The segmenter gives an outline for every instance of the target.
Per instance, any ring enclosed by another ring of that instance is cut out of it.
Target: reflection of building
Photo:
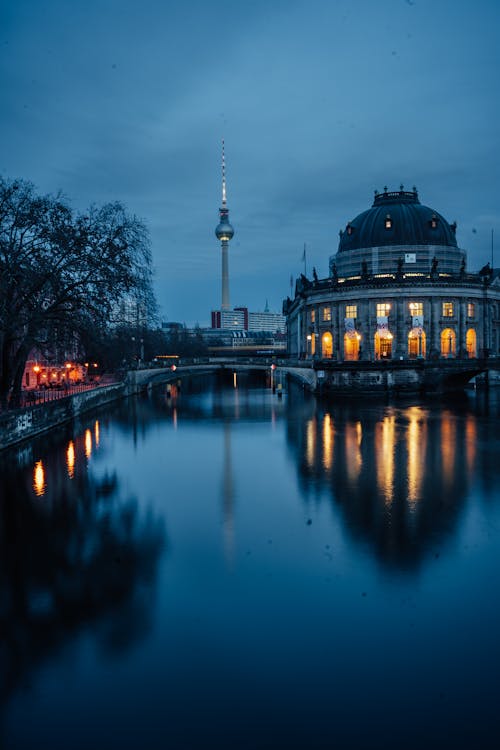
[[[379,557],[388,563],[403,566],[416,563],[427,554],[434,554],[441,538],[452,528],[464,501],[476,461],[477,420],[474,414],[437,408],[434,412],[420,406],[394,409],[386,406],[361,408],[345,406],[323,411],[311,400],[309,413],[301,420],[291,419],[287,428],[288,442],[296,454],[299,474],[304,487],[323,497],[325,487],[329,490],[336,506],[340,507],[352,533],[367,538]]]
[[[330,260],[329,278],[311,281],[302,275],[296,283],[295,299],[285,301],[284,310],[287,316],[289,354],[305,358],[335,359],[340,361],[377,359],[474,358],[500,351],[500,285],[498,276],[488,265],[478,274],[466,273],[466,253],[457,246],[456,224],[449,224],[439,213],[419,203],[417,190],[404,191],[402,185],[399,191],[376,193],[372,207],[359,215],[341,231],[338,252]]]

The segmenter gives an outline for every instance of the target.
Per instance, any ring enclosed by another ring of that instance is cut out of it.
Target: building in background
[[[280,313],[274,313],[269,311],[267,303],[264,312],[250,312],[247,307],[239,307],[231,308],[229,290],[229,263],[228,259],[229,243],[234,235],[234,230],[229,221],[229,211],[227,204],[226,171],[224,143],[222,140],[222,204],[219,210],[219,223],[216,228],[215,233],[217,238],[221,243],[222,270],[221,275],[221,308],[211,312],[211,328],[220,331],[250,332],[284,335],[286,324],[286,318]]]
[[[329,278],[308,280],[303,274],[296,282],[294,298],[284,301],[283,311],[287,318],[288,353],[292,356],[306,358],[335,359],[339,361],[432,358],[477,358],[500,353],[500,277],[489,263],[476,273],[466,272],[466,251],[457,246],[456,223],[450,224],[438,212],[420,203],[416,189],[405,191],[401,185],[400,191],[376,193],[372,207],[361,213],[342,230],[337,253],[329,259]]]

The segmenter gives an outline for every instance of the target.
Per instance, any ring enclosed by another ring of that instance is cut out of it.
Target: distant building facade
[[[437,212],[420,203],[416,189],[405,191],[401,185],[400,191],[376,193],[372,207],[360,214],[341,231],[338,252],[329,260],[329,277],[311,281],[303,275],[296,282],[294,298],[284,301],[283,311],[287,318],[288,354],[302,358],[335,359],[339,361],[427,358],[476,358],[500,353],[500,279],[498,271],[487,265],[477,273],[466,272],[466,251],[457,246],[456,224],[450,224]]]
[[[245,307],[238,307],[231,310],[220,310],[212,311],[211,317],[212,321],[212,328],[216,329],[237,330],[255,332],[267,332],[273,334],[284,334],[286,329],[286,319],[283,314],[271,312],[267,309],[262,312],[251,312]]]

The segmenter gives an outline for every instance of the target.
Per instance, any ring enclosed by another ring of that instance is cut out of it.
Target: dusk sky
[[[458,224],[457,243],[468,251],[468,270],[475,270],[491,259],[491,230],[495,239],[495,266],[500,265],[500,3],[495,0],[258,0],[251,2],[142,0],[0,0],[0,78],[2,105],[0,124],[0,171],[4,177],[30,179],[42,193],[62,191],[79,210],[92,203],[119,200],[147,223],[151,234],[157,296],[163,320],[209,325],[210,310],[220,306],[220,246],[214,235],[221,198],[221,138],[225,138],[230,219],[236,231],[229,250],[231,304],[278,310],[290,289],[290,277],[303,272],[302,251],[306,242],[309,274],[314,264],[320,277],[328,275],[328,256],[337,250],[339,229],[372,203],[374,189],[418,188],[420,200]]]

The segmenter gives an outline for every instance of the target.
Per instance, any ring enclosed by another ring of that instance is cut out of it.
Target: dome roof
[[[360,214],[352,221],[348,223],[345,230],[340,232],[339,252],[372,247],[394,246],[431,245],[457,247],[456,233],[456,224],[451,225],[437,212],[419,202],[417,191],[404,191],[401,185],[400,191],[388,192],[386,188],[383,193],[376,193],[372,207]]]

